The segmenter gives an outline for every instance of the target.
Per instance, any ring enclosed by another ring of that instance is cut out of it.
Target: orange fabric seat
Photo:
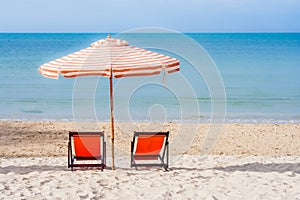
[[[165,168],[166,170],[168,167],[168,138],[169,132],[135,132],[131,146],[131,167],[136,166],[134,167],[141,166],[161,166]],[[138,161],[136,160],[159,160],[162,162],[158,164],[150,163],[139,164],[134,161]],[[164,160],[167,159],[166,161]]]
[[[151,136],[145,135],[139,135],[138,140],[138,141],[135,153],[136,155],[140,155],[159,154],[164,143],[165,137],[166,136],[160,135],[155,135]]]
[[[75,155],[78,157],[99,157],[101,156],[101,152],[100,147],[101,149],[100,137],[97,135],[90,135],[80,136],[79,134],[73,136],[74,138],[74,143]]]
[[[106,143],[104,139],[104,133],[102,132],[69,132],[68,155],[68,167],[72,169],[72,171],[74,167],[101,167],[101,171],[102,170],[107,166],[105,165],[106,159]],[[92,160],[96,160],[95,163],[79,163],[76,161],[90,161]]]

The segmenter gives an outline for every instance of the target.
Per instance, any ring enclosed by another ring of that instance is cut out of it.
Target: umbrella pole
[[[110,112],[111,124],[111,136],[112,148],[111,146],[112,154],[112,170],[116,169],[115,168],[114,157],[114,118],[113,101],[113,80],[112,69],[110,66],[110,78],[109,76],[110,82],[110,110],[111,114]]]

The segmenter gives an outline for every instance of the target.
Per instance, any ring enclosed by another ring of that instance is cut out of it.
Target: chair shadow
[[[234,165],[230,166],[222,167],[204,168],[206,167],[200,168],[178,167],[172,167],[171,166],[170,171],[178,170],[193,171],[217,170],[219,171],[230,172],[234,172],[238,171],[245,172],[260,172],[265,173],[274,172],[283,173],[288,172],[292,172],[296,174],[300,174],[300,163],[267,163],[267,164],[255,162],[256,163],[250,163],[239,165]]]
[[[84,171],[100,171],[101,173],[101,168],[99,167],[86,167],[74,168],[73,171],[69,168],[66,166],[59,166],[41,165],[33,165],[29,166],[14,166],[0,167],[0,175],[3,174],[13,173],[17,174],[22,175],[28,174],[32,172],[40,172],[38,173],[44,172],[48,172],[63,171],[67,172]],[[116,170],[121,170],[131,172],[139,171],[156,170],[154,169],[145,169],[141,168],[137,170],[138,169],[127,167],[117,167]],[[112,168],[108,166],[104,168],[103,171],[110,171],[113,169]],[[156,169],[157,170],[162,170],[160,169]]]
[[[235,165],[223,167],[204,168],[188,167],[170,167],[167,172],[182,171],[196,171],[215,170],[227,172],[234,172],[238,171],[245,172],[261,172],[265,173],[274,172],[283,173],[288,172],[292,172],[296,174],[300,174],[300,163],[267,163],[267,164],[255,162],[256,163],[249,163],[241,165]],[[68,166],[61,166],[39,165],[34,165],[30,166],[14,166],[0,167],[0,174],[17,173],[15,174],[24,175],[33,172],[46,172],[64,171],[68,172],[72,171],[66,167]],[[134,168],[117,168],[119,169],[129,171],[127,172],[150,170],[142,168],[138,170]],[[80,168],[79,171],[91,170],[102,171],[97,168]],[[155,171],[162,170],[160,169],[150,169]],[[105,170],[112,170],[108,166]]]
[[[0,167],[0,174],[17,173],[15,174],[23,175],[28,174],[32,172],[38,172],[55,171],[68,171],[70,170],[66,167],[68,166],[59,166],[41,165],[32,165],[30,166],[14,166]]]
[[[264,172],[262,173],[276,172],[280,173],[291,172],[298,174],[300,174],[300,163],[267,163],[267,164],[255,162],[256,163],[251,163],[240,165],[236,165],[223,167],[219,167],[211,168],[212,169],[219,170],[227,172],[241,171],[244,172]]]

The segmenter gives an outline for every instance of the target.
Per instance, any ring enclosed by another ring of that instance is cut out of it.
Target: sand
[[[70,171],[66,164],[68,130],[105,130],[107,143],[110,139],[109,123],[98,123],[46,122],[2,121],[0,133],[0,199],[121,199],[125,198],[132,199],[300,199],[300,124],[225,124],[218,135],[211,135],[207,133],[211,126],[207,124],[193,125],[182,125],[170,122],[163,124],[157,124],[137,123],[133,125],[126,123],[117,123],[116,134],[116,170],[107,169],[102,172],[96,169],[89,169]],[[171,156],[170,170],[166,172],[159,168],[133,169],[129,167],[129,145],[133,133],[131,129],[148,130],[152,127],[162,130],[169,130],[172,135],[171,140],[172,147],[170,152]],[[203,142],[207,139],[207,134],[211,136],[217,136],[208,151],[204,153]],[[177,147],[179,141],[185,148]],[[112,162],[108,154],[108,165]],[[191,137],[186,136],[182,133],[190,133]]]
[[[244,157],[234,156],[206,156],[186,155],[178,159],[176,163],[172,164],[170,171],[166,172],[160,169],[143,169],[137,170],[129,168],[126,159],[119,158],[119,163],[123,162],[124,166],[115,170],[105,170],[102,172],[99,170],[81,170],[73,171],[68,170],[65,164],[65,157],[23,158],[1,158],[0,179],[0,199],[125,199],[226,199],[300,199],[300,157],[288,156],[290,157],[275,157],[253,156]]]
[[[104,131],[108,144],[110,141],[110,123],[106,122],[98,123],[51,122],[6,121],[0,121],[0,157],[32,157],[67,156],[67,150],[68,132],[77,130],[92,131]],[[224,124],[219,134],[210,150],[207,154],[214,155],[247,155],[270,156],[300,156],[300,124]],[[126,123],[116,123],[116,147],[121,155],[128,155],[134,130],[148,131],[161,130],[165,131],[168,130],[174,136],[173,149],[172,155],[184,154],[195,155],[201,154],[203,143],[209,129],[210,124],[201,124],[197,125],[189,124],[178,124],[171,122],[163,124],[158,124],[138,123],[133,125]],[[183,144],[185,148],[178,152]],[[180,125],[183,129],[178,132]]]

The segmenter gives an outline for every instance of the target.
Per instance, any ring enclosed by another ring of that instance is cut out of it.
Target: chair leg
[[[133,168],[131,167],[135,167],[136,170],[138,170],[137,166],[134,159],[134,155],[132,153],[131,158],[130,167]]]
[[[100,162],[101,166],[101,170],[102,172],[105,167],[106,169],[106,142],[104,141],[104,137],[103,140],[102,146],[103,146],[102,150],[103,150],[101,159],[100,160],[101,164]]]
[[[75,159],[72,155],[71,157],[71,169],[73,172],[74,161]]]
[[[164,167],[165,171],[168,171],[169,163],[169,147],[168,142],[166,146],[166,147],[163,152],[163,156],[161,157],[160,155],[159,157],[163,166],[163,169]],[[166,158],[166,163],[165,161]]]
[[[106,168],[106,142],[104,142],[104,154],[103,152],[104,158],[104,168]]]
[[[169,143],[167,143],[167,152],[166,150],[167,157],[166,155],[167,159],[166,163],[167,165],[166,166],[168,169],[169,165]]]
[[[130,167],[133,167],[133,159],[134,161],[133,156],[134,144],[132,140],[131,143],[131,156]]]
[[[68,145],[68,168],[70,168],[71,164],[71,154],[70,150],[71,146],[70,148],[70,142]]]

